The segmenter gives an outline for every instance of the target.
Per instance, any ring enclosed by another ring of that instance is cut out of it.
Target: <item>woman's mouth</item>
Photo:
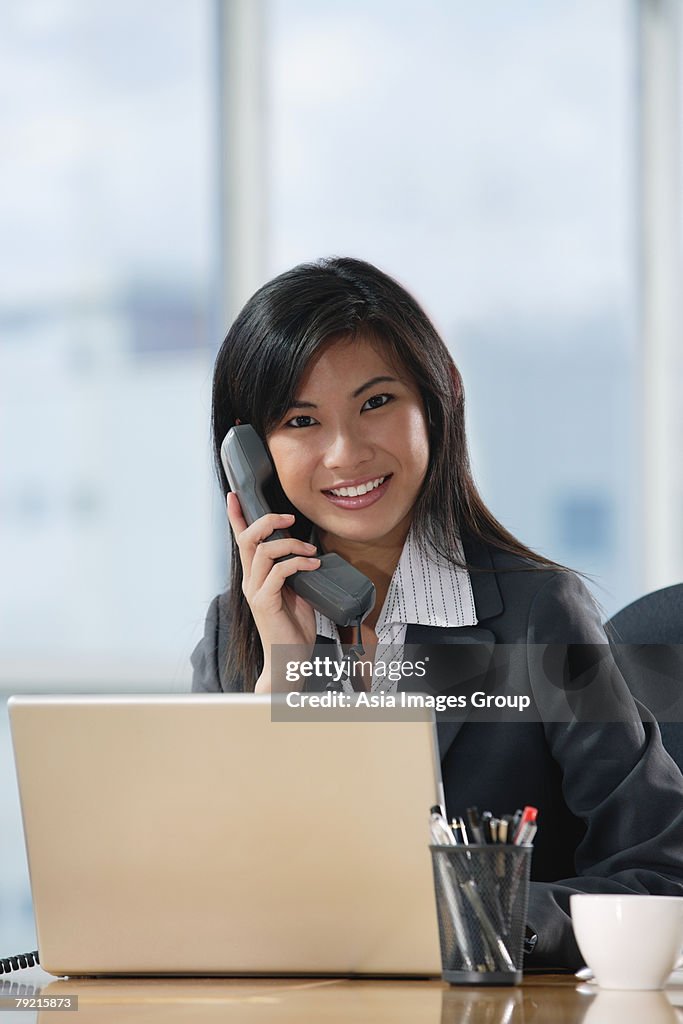
[[[348,509],[358,509],[365,508],[375,503],[386,493],[392,474],[376,477],[353,486],[343,487],[326,490],[322,492],[329,501],[338,507]]]

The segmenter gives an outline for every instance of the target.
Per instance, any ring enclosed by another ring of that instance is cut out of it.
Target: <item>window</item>
[[[221,584],[212,535],[213,490],[208,433],[215,269],[214,8],[211,0],[98,3],[9,0],[0,13],[0,88],[3,92],[4,183],[0,195],[0,463],[0,561],[3,567],[0,595],[0,677],[9,689],[29,685],[187,688],[189,680],[188,654],[200,630],[207,602]]]

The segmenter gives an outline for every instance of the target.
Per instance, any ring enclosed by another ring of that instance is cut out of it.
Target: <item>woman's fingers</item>
[[[270,537],[275,530],[285,530],[291,527],[295,517],[290,514],[278,514],[270,513],[258,519],[249,526],[244,517],[237,497],[233,492],[228,492],[226,502],[227,516],[238,547],[245,574],[249,571],[254,554],[259,544]]]
[[[227,513],[239,550],[243,571],[243,588],[249,599],[258,592],[272,575],[266,596],[271,597],[281,589],[285,579],[297,571],[318,568],[320,559],[312,559],[316,552],[316,546],[289,536],[281,536],[274,540],[269,539],[275,531],[284,531],[293,524],[294,515],[269,513],[248,526],[241,510],[237,496],[229,492],[227,498]],[[277,560],[289,555],[294,556],[285,563],[277,563]],[[280,564],[287,567],[281,571],[273,573]],[[297,564],[292,568],[292,561]]]
[[[277,560],[289,556],[300,556],[309,561],[316,558],[317,551],[316,546],[293,538],[284,538],[273,541],[266,541],[257,546],[251,563],[248,585],[251,592],[262,586],[272,571]]]
[[[286,529],[291,527],[295,517],[290,514],[281,514],[269,513],[261,517],[249,526],[245,519],[237,496],[232,492],[228,492],[226,502],[227,516],[234,534],[238,543],[243,538],[245,542],[252,542],[257,543],[267,537],[276,529]]]
[[[312,571],[320,567],[320,559],[300,556],[295,556],[284,561],[273,564],[262,585],[257,588],[249,587],[251,595],[248,599],[252,609],[269,604],[274,598],[279,597],[287,578],[300,571]]]
[[[239,503],[236,498],[228,503],[228,517],[238,545],[246,550],[255,549],[258,544],[268,539],[275,530],[288,530],[294,522],[294,516],[289,514],[281,514],[269,513],[261,517],[248,527],[239,507]]]
[[[265,652],[274,643],[300,643],[313,644],[315,639],[315,617],[313,609],[309,603],[298,598],[294,591],[282,592],[287,578],[300,571],[312,571],[320,566],[315,546],[289,536],[286,532],[294,522],[294,515],[268,513],[248,526],[236,495],[228,492],[226,504],[227,514],[236,542],[242,567],[242,588],[253,615]],[[272,540],[274,531],[282,531]]]

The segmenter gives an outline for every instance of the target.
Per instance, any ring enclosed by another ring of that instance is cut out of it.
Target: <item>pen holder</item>
[[[501,844],[461,846],[431,846],[441,950],[443,979],[452,984],[475,985],[514,985],[522,982],[523,945],[527,911],[532,847]]]

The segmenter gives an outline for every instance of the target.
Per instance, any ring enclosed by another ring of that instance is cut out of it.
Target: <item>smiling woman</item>
[[[431,557],[436,592],[443,590],[442,577],[452,580],[457,593],[453,602],[466,613],[456,624],[465,625],[472,592],[466,572],[454,577],[453,566],[464,567],[463,534],[528,560],[535,568],[562,568],[518,542],[494,517],[479,495],[471,473],[465,432],[464,393],[461,377],[445,345],[422,308],[402,286],[368,263],[348,258],[335,258],[296,267],[264,285],[249,301],[234,322],[216,359],[213,393],[213,429],[216,466],[225,494],[229,491],[220,458],[221,441],[236,422],[250,423],[267,443],[279,477],[271,508],[295,515],[294,523],[263,522],[247,527],[234,497],[228,497],[228,512],[233,531],[232,585],[229,598],[232,626],[227,675],[241,678],[246,689],[271,689],[264,670],[272,643],[297,643],[310,636],[312,609],[300,605],[284,583],[284,570],[272,562],[284,554],[295,554],[299,560],[290,569],[312,568],[305,545],[314,529],[320,546],[349,560],[374,582],[378,597],[364,630],[374,630],[402,556]],[[290,525],[293,539],[286,552],[281,541],[262,546],[274,528]],[[447,607],[433,624],[455,625]],[[245,578],[252,597],[244,599]],[[363,496],[357,490],[376,485]]]
[[[636,704],[616,666],[594,602],[576,574],[530,550],[507,531],[487,509],[474,484],[467,454],[462,379],[442,340],[412,295],[376,268],[353,259],[332,259],[297,267],[266,284],[247,303],[230,330],[216,360],[213,395],[213,427],[216,462],[227,503],[233,546],[231,588],[211,603],[204,637],[193,654],[195,691],[315,689],[315,678],[282,679],[270,663],[273,644],[304,644],[308,660],[318,645],[339,665],[348,635],[286,584],[289,576],[319,568],[318,550],[339,554],[374,583],[378,600],[362,625],[366,650],[362,684],[380,701],[411,689],[406,673],[386,674],[386,657],[404,667],[410,662],[409,644],[429,647],[429,673],[411,687],[436,696],[435,707],[468,707],[465,715],[440,721],[439,741],[446,806],[451,816],[473,805],[499,812],[529,803],[537,808],[540,825],[533,858],[529,924],[538,935],[535,963],[576,968],[581,962],[569,919],[569,894],[578,891],[627,891],[683,895],[683,778],[664,750],[653,715]],[[229,493],[219,454],[224,436],[238,423],[250,424],[267,445],[279,479],[268,498],[271,511],[248,524],[235,494]],[[506,696],[531,695],[539,707],[557,707],[557,694],[570,696],[573,719],[525,720]],[[472,714],[467,685],[477,679],[488,708],[508,707],[486,722]],[[590,715],[597,686],[601,695],[600,722]],[[345,693],[354,692],[351,680],[339,678]]]

